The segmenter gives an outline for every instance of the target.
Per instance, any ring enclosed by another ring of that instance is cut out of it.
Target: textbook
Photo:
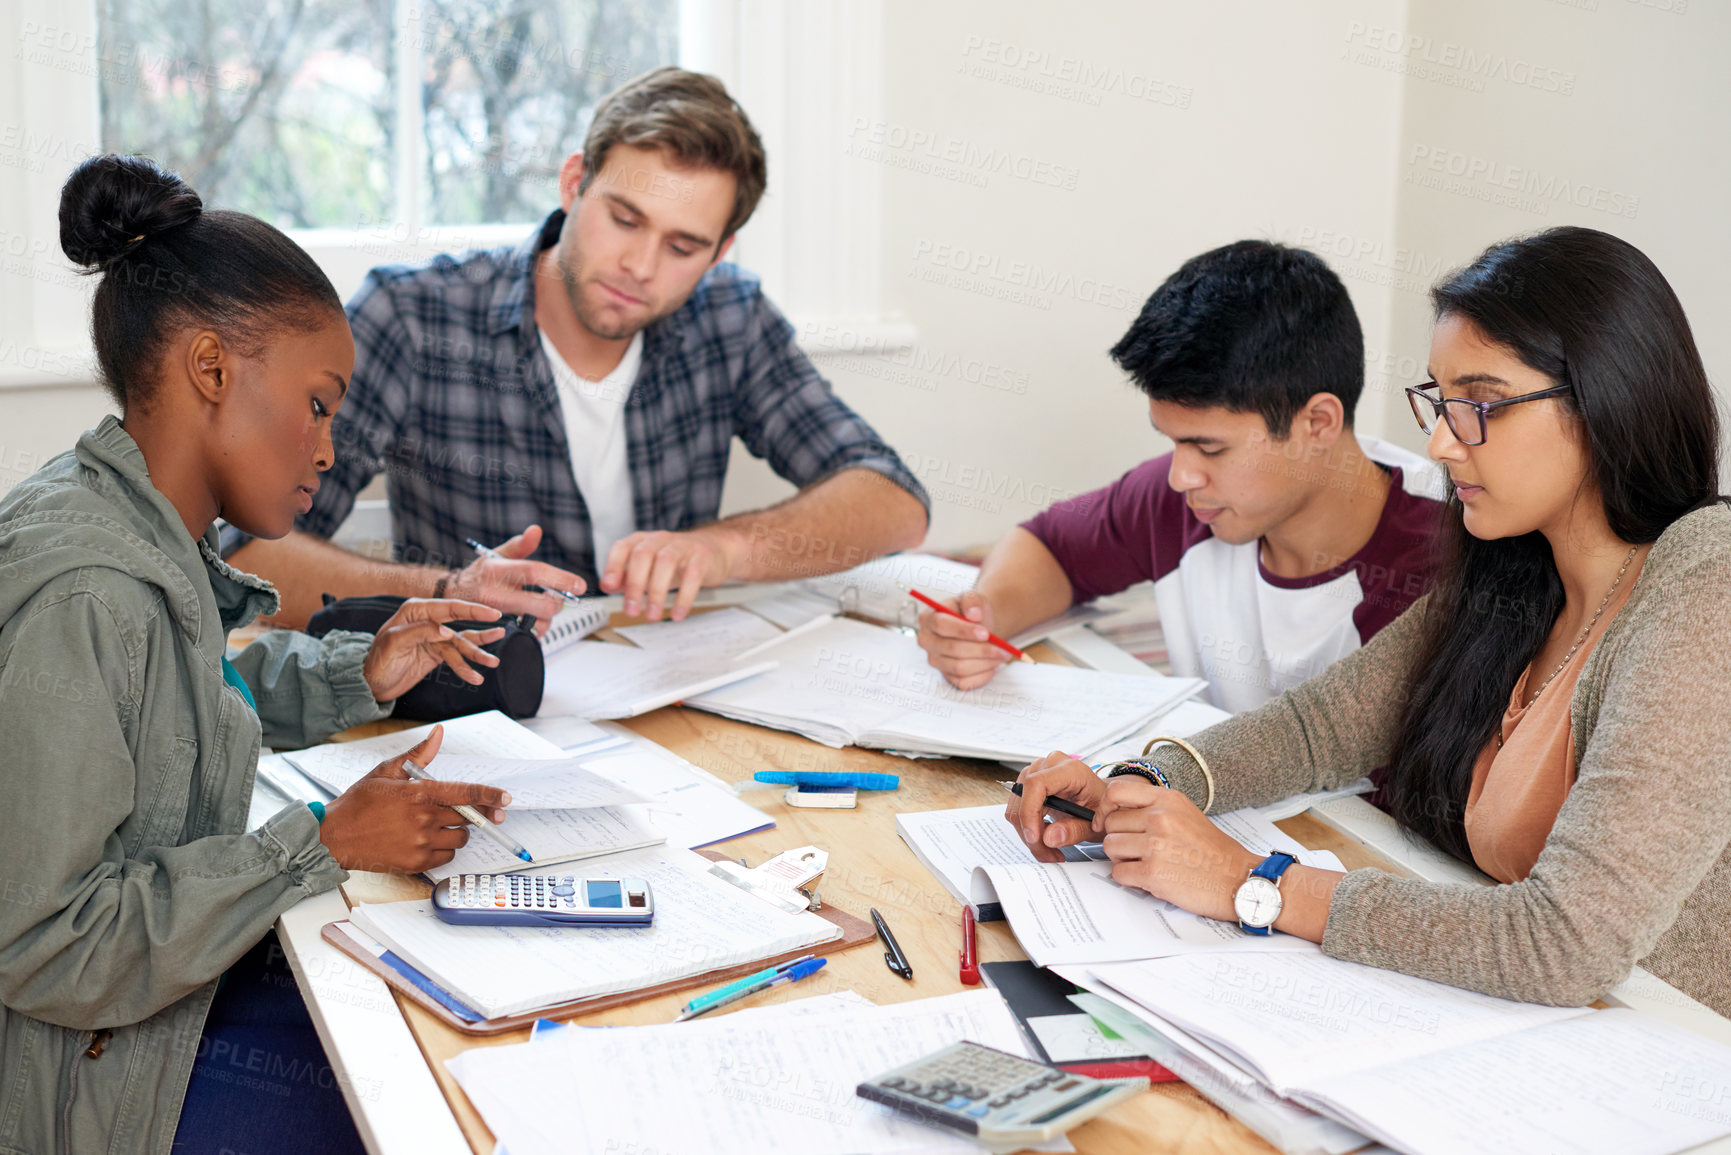
[[[1005,819],[1002,805],[897,814],[897,831],[919,859],[957,900],[974,906],[979,920],[1007,919],[1029,959],[1040,966],[1142,959],[1182,953],[1233,951],[1317,951],[1315,945],[1288,935],[1248,936],[1234,924],[1191,914],[1138,889],[1117,884],[1111,877],[1112,865],[1097,842],[1064,848],[1066,862],[1051,864],[1038,862]],[[1325,869],[1341,869],[1331,852],[1306,849],[1252,808],[1210,816],[1216,826],[1258,855],[1282,849],[1305,864]]]
[[[1731,1113],[1721,1104],[1731,1081],[1731,1047],[1638,1011],[1528,1005],[1318,954],[1184,956],[1089,968],[1091,976],[1151,1012],[1154,1027],[1190,1036],[1279,1095],[1401,1150],[1419,1155],[1503,1155],[1552,1150],[1598,1155],[1667,1155],[1731,1133]]]
[[[852,745],[944,755],[1030,761],[1058,748],[1084,756],[1138,729],[1202,690],[1201,679],[1122,675],[1059,665],[1022,662],[1006,664],[986,687],[958,691],[927,663],[924,651],[907,634],[854,620],[833,619],[790,633],[753,651],[752,658],[776,661],[774,669],[717,689],[687,697],[684,704],[740,720],[795,732],[834,748]]]

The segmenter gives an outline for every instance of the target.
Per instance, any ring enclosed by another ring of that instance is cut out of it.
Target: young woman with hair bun
[[[260,538],[286,535],[333,461],[330,418],[342,403],[355,354],[339,298],[315,263],[280,231],[246,214],[208,210],[188,185],[143,158],[107,155],[81,163],[63,187],[59,223],[65,255],[97,277],[91,329],[103,380],[120,409],[0,500],[0,740],[8,790],[0,827],[0,1150],[80,1152],[360,1151],[359,1140],[270,928],[287,907],[339,885],[349,869],[419,871],[448,862],[470,834],[452,805],[484,806],[497,821],[509,798],[491,786],[410,781],[394,758],[323,808],[293,803],[251,831],[246,828],[260,744],[303,745],[388,713],[395,698],[443,662],[472,682],[498,629],[452,632],[445,621],[497,619],[497,610],[457,600],[412,600],[376,634],[270,632],[228,660],[227,632],[278,607],[272,586],[219,560],[214,523],[219,517]],[[437,754],[439,731],[407,755],[424,766]]]

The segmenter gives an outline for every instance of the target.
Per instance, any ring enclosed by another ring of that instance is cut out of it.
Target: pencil
[[[911,596],[932,609],[967,622],[965,616],[945,606],[917,590],[909,590]],[[987,638],[989,642],[1022,661],[1033,661],[1026,653],[1009,642],[993,633],[988,632]]]

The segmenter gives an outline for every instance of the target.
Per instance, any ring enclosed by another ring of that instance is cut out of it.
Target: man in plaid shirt
[[[548,619],[560,602],[521,587],[623,593],[626,613],[683,618],[700,588],[727,580],[768,581],[832,572],[921,541],[930,508],[924,490],[890,447],[834,393],[794,342],[794,332],[752,275],[721,261],[764,190],[767,168],[756,131],[717,80],[665,67],[628,82],[598,108],[583,151],[567,159],[560,173],[561,206],[523,246],[374,269],[347,309],[357,348],[354,376],[331,429],[337,457],[287,539],[230,544],[233,563],[273,580],[285,599],[280,621],[298,626],[318,607],[320,593],[463,597]],[[363,487],[382,470],[387,474],[397,561],[379,563],[328,543]],[[777,507],[716,521],[733,437],[801,490]],[[467,539],[497,544],[502,558],[476,558]]]

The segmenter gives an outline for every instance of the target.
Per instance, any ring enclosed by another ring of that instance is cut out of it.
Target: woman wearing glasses
[[[1266,706],[1223,723],[1106,781],[1058,753],[1028,767],[1007,815],[1039,858],[1055,860],[1058,846],[1103,836],[1118,881],[1259,934],[1272,928],[1319,942],[1327,954],[1514,999],[1559,1005],[1589,1003],[1641,965],[1721,1013],[1731,1014],[1731,974],[1722,957],[1731,917],[1731,512],[1717,495],[1718,420],[1707,377],[1680,303],[1656,267],[1633,246],[1596,230],[1567,227],[1496,245],[1436,289],[1430,384],[1406,391],[1434,458],[1450,473],[1443,567],[1433,591],[1364,648]],[[1487,888],[1439,885],[1366,869],[1343,874],[1250,854],[1202,816],[1346,783],[1385,765],[1384,800],[1397,821],[1498,880]],[[1067,818],[1041,828],[1041,800],[1053,793],[1098,809],[1095,827]]]

